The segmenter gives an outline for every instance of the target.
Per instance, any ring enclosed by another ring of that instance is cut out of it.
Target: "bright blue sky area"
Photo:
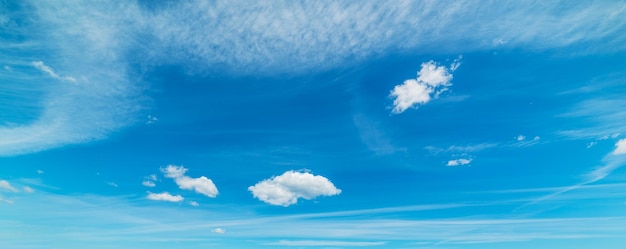
[[[218,2],[212,1],[115,3],[72,1],[1,1],[0,10],[0,248],[454,248],[619,248],[626,243],[626,125],[626,21],[626,3],[619,1],[596,1],[576,3],[500,1],[410,2]]]

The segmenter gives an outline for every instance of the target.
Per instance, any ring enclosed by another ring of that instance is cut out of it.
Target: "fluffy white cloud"
[[[613,152],[614,155],[617,155],[626,154],[626,138],[622,139],[620,139],[615,145],[616,148],[615,149]]]
[[[472,159],[466,159],[462,158],[460,159],[450,160],[447,162],[447,166],[455,166],[466,165],[470,163],[471,163]]]
[[[515,139],[518,141],[522,141],[526,139],[527,138],[523,135],[518,135]]]
[[[179,186],[180,189],[188,190],[192,190],[196,192],[212,198],[216,197],[218,193],[218,189],[212,181],[212,180],[204,176],[197,178],[193,178],[186,176],[187,169],[182,166],[169,165],[162,170],[165,175],[165,177],[174,179],[175,183]]]
[[[195,201],[189,201],[189,203],[190,205],[195,207],[199,206],[199,203]]]
[[[212,232],[220,234],[225,234],[226,232],[226,230],[221,228],[216,228],[212,230]]]
[[[395,86],[389,96],[394,99],[394,107],[392,111],[394,113],[402,113],[407,109],[415,106],[427,103],[433,98],[437,98],[440,93],[447,91],[447,87],[451,85],[452,75],[450,72],[457,68],[460,64],[460,62],[454,62],[450,69],[443,66],[438,66],[434,61],[430,61],[421,64],[421,68],[417,75],[417,79],[411,79],[405,80],[403,84]]]
[[[158,193],[154,193],[148,192],[148,194],[147,199],[151,200],[160,201],[179,202],[183,201],[185,199],[180,195],[171,195],[170,193],[166,192]]]
[[[12,192],[17,192],[19,191],[8,182],[9,181],[4,180],[0,180],[0,189],[1,189]]]
[[[255,198],[272,205],[287,206],[297,203],[299,197],[308,200],[313,199],[319,196],[329,196],[341,194],[341,190],[336,188],[327,178],[319,175],[314,175],[308,172],[292,171],[286,172],[279,176],[275,176],[269,179],[266,179],[248,188],[252,193]]]

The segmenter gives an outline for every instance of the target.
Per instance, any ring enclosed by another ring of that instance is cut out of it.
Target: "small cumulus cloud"
[[[199,203],[195,201],[189,201],[189,205],[196,207],[199,206]]]
[[[9,181],[4,180],[0,180],[0,190],[3,190],[11,192],[17,192],[19,191],[8,182]]]
[[[614,155],[619,155],[626,154],[626,138],[622,139],[620,139],[615,145],[615,149],[613,152]]]
[[[269,179],[266,179],[248,188],[252,193],[254,197],[268,204],[282,206],[286,207],[296,203],[299,198],[310,200],[320,196],[331,196],[340,194],[341,190],[336,188],[332,182],[325,177],[318,175],[314,175],[308,172],[302,171],[295,171],[291,170],[286,172],[279,176],[275,176]]]
[[[216,228],[212,230],[213,233],[224,234],[226,233],[226,230],[221,228]]]
[[[539,136],[535,136],[533,139],[533,141],[539,141],[541,138]]]
[[[148,192],[148,194],[147,199],[151,200],[160,201],[176,202],[180,202],[184,200],[184,198],[180,195],[171,195],[169,192],[155,193]]]
[[[522,141],[526,139],[526,136],[522,135],[518,135],[515,139],[518,141]]]
[[[470,164],[472,161],[472,159],[468,159],[462,158],[460,159],[450,160],[447,162],[447,166],[460,166]]]
[[[431,99],[436,98],[442,93],[448,90],[447,87],[451,86],[451,81],[453,77],[451,72],[457,69],[460,65],[460,56],[459,59],[455,60],[452,65],[448,68],[438,65],[433,61],[426,62],[421,64],[421,68],[417,75],[417,79],[411,79],[405,80],[403,84],[395,86],[390,95],[394,100],[392,113],[399,114],[410,108],[419,105],[428,103]]]
[[[155,183],[158,179],[157,175],[156,174],[152,174],[143,178],[145,179],[142,181],[142,185],[148,187],[155,187],[156,185],[156,183]]]
[[[174,179],[175,183],[179,186],[180,189],[188,190],[192,190],[196,192],[212,198],[216,197],[218,193],[218,190],[212,180],[204,176],[197,178],[192,178],[185,175],[188,170],[182,166],[169,165],[165,168],[161,169],[164,174],[166,178]]]

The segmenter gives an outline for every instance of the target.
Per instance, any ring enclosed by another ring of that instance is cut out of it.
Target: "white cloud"
[[[46,173],[42,170],[38,169],[36,172],[39,174],[43,174]]]
[[[17,192],[19,191],[8,182],[9,181],[4,180],[0,180],[0,189],[1,189],[12,192]]]
[[[480,1],[410,1],[399,3],[388,2],[318,1],[304,5],[296,1],[275,2],[255,1],[226,1],[216,5],[201,0],[159,5],[153,10],[135,1],[106,1],[84,4],[80,1],[39,1],[27,11],[6,12],[1,19],[10,24],[13,18],[23,18],[33,21],[16,29],[4,25],[6,37],[23,37],[24,42],[2,41],[2,45],[11,45],[11,49],[0,51],[0,62],[7,68],[14,66],[13,72],[3,80],[3,88],[10,82],[17,82],[13,88],[29,89],[24,83],[35,85],[45,98],[35,101],[42,104],[41,116],[32,123],[0,128],[0,155],[24,154],[77,143],[84,143],[107,138],[112,132],[136,122],[135,115],[145,107],[141,95],[141,82],[133,68],[148,68],[154,65],[179,64],[190,72],[223,71],[246,74],[292,74],[324,70],[396,52],[420,53],[436,47],[440,53],[458,53],[490,50],[496,48],[548,49],[603,41],[606,46],[586,46],[586,50],[623,51],[626,47],[626,38],[622,34],[626,26],[622,19],[626,11],[620,1],[558,4],[552,2],[496,1],[486,6]],[[61,77],[73,74],[80,85],[50,87],[49,77]],[[20,66],[34,63],[31,56],[16,57],[15,54],[45,54],[46,58],[36,58],[35,67],[47,75],[43,78]]]
[[[154,187],[156,186],[155,182],[148,180],[144,180],[143,182],[142,180],[142,185],[148,187]]]
[[[195,207],[199,206],[199,203],[195,201],[189,201],[189,203],[190,205]]]
[[[466,165],[472,162],[472,159],[466,159],[462,158],[460,159],[450,160],[447,162],[447,166],[455,166]]]
[[[613,152],[614,155],[619,155],[626,154],[626,138],[622,139],[621,139],[616,142],[615,147],[616,147],[614,151]]]
[[[23,190],[28,193],[33,193],[34,191],[33,189],[27,186],[25,186],[24,185]]]
[[[193,178],[186,176],[187,169],[182,166],[169,165],[162,170],[165,175],[165,177],[174,179],[175,183],[179,186],[180,189],[189,190],[193,190],[196,192],[212,198],[216,197],[218,193],[218,189],[212,181],[212,180],[204,176],[197,178]]]
[[[107,185],[117,188],[118,186],[118,184],[114,182],[106,182]]]
[[[320,196],[331,196],[340,194],[341,190],[336,188],[327,178],[319,175],[314,175],[308,172],[292,171],[286,172],[279,176],[275,176],[269,179],[266,179],[248,188],[252,193],[255,198],[272,205],[287,206],[297,203],[299,198],[310,200]]]
[[[142,185],[148,187],[155,187],[156,185],[156,183],[154,182],[158,181],[158,178],[156,174],[151,174],[151,175],[144,177],[144,181],[142,181]]]
[[[171,195],[169,192],[155,193],[148,192],[147,199],[151,200],[160,201],[179,202],[183,201],[185,199],[180,195]]]
[[[226,233],[226,230],[221,228],[216,228],[212,230],[213,233],[224,234]]]
[[[433,98],[437,98],[439,94],[447,90],[447,86],[451,85],[452,76],[449,69],[443,66],[438,66],[434,61],[430,61],[421,64],[421,68],[417,75],[417,79],[411,79],[404,81],[404,83],[400,85],[396,85],[390,94],[390,97],[394,99],[394,107],[392,111],[394,113],[403,113],[406,109],[427,103]],[[458,61],[453,64],[454,69],[459,66]]]
[[[589,149],[590,148],[596,145],[598,143],[596,142],[589,142],[586,147],[587,148]]]
[[[539,141],[541,138],[539,136],[535,136],[533,139],[533,141]]]
[[[526,137],[522,135],[518,135],[515,139],[518,141],[522,141],[526,139]]]

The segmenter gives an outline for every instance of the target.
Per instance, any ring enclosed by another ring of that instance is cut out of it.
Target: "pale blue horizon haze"
[[[533,248],[622,248],[626,243],[626,93],[626,1],[142,1],[0,1],[0,248],[443,248],[448,249]]]

